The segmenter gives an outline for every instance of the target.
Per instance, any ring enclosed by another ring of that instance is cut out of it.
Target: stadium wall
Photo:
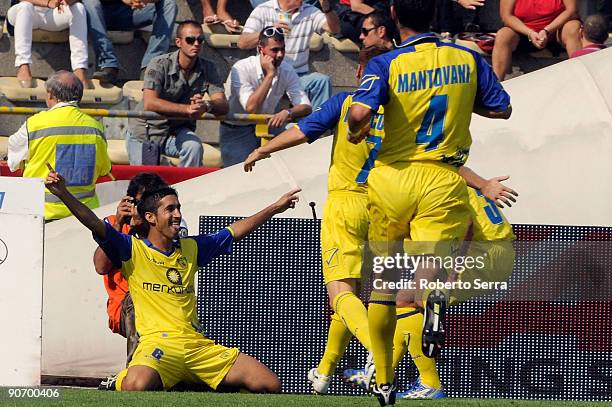
[[[510,173],[509,184],[521,193],[520,203],[505,212],[512,224],[580,226],[612,226],[612,214],[608,209],[608,203],[612,197],[612,185],[601,181],[612,168],[612,163],[607,158],[612,152],[612,80],[608,68],[612,63],[612,50],[606,50],[577,59],[567,61],[504,83],[512,97],[513,117],[507,121],[493,121],[474,117],[472,128],[474,143],[468,165],[487,177]],[[43,310],[42,373],[46,375],[96,377],[116,372],[124,363],[124,340],[107,329],[105,306],[106,296],[101,279],[93,271],[91,258],[95,245],[89,233],[72,218],[47,224],[45,234],[45,268]],[[311,218],[312,214],[307,202],[314,201],[319,215],[326,196],[326,178],[331,140],[327,138],[315,143],[276,154],[270,159],[258,163],[254,173],[244,174],[239,165],[178,184],[184,216],[194,232],[200,215],[246,216],[253,213],[296,185],[302,186],[301,201],[295,210],[285,213],[288,217]],[[111,204],[95,210],[101,216],[115,212],[115,205]]]

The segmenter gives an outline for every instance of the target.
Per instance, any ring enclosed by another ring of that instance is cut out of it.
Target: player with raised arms
[[[429,0],[392,0],[391,14],[399,29],[402,42],[394,50],[374,58],[368,63],[360,86],[355,93],[348,120],[350,141],[357,142],[363,139],[362,132],[382,104],[385,110],[385,138],[368,181],[371,223],[370,242],[382,242],[379,248],[385,254],[391,254],[404,244],[404,238],[409,244],[404,249],[410,254],[444,256],[453,255],[457,244],[466,234],[469,216],[468,199],[465,183],[457,172],[467,159],[471,142],[469,128],[472,112],[493,118],[509,118],[511,113],[510,98],[496,78],[491,68],[478,53],[462,47],[441,42],[435,34],[427,32],[434,15],[435,3]],[[393,362],[393,340],[396,323],[396,290],[384,285],[381,289],[373,289],[368,308],[368,316],[372,351],[376,368],[376,384],[372,390],[382,405],[395,404],[395,394]],[[446,296],[436,289],[426,297],[423,349],[426,356],[435,357],[444,342],[444,323]],[[417,275],[433,280],[444,270],[432,267],[417,269]],[[381,276],[386,281],[398,279],[396,270],[389,270]],[[423,306],[422,293],[415,293],[412,303]]]
[[[332,129],[334,136],[328,180],[328,196],[323,209],[321,232],[322,265],[323,275],[333,313],[331,319],[325,352],[318,366],[310,370],[308,377],[316,393],[325,394],[328,390],[330,379],[353,334],[368,351],[370,346],[367,311],[356,291],[361,276],[363,247],[366,241],[369,227],[367,184],[368,175],[380,146],[384,132],[384,120],[382,107],[372,118],[371,125],[364,130],[367,135],[365,144],[355,145],[347,141],[347,115],[353,96],[345,91],[335,95],[297,125],[284,132],[251,153],[244,162],[245,171],[251,171],[257,161],[269,157],[271,153],[304,143],[311,143]],[[373,46],[361,50],[359,54],[359,64],[356,76],[359,81],[366,63],[375,56],[384,53],[387,49]]]
[[[133,391],[169,389],[179,382],[204,383],[214,390],[220,385],[245,389],[252,392],[279,392],[281,387],[278,377],[262,363],[234,348],[229,348],[216,344],[201,333],[197,317],[194,280],[198,267],[203,267],[216,257],[231,253],[233,242],[239,241],[273,216],[295,206],[299,188],[284,195],[276,202],[250,217],[238,221],[214,234],[178,238],[181,225],[181,208],[176,191],[169,187],[146,192],[137,206],[140,217],[146,221],[149,229],[145,239],[119,233],[109,224],[101,220],[88,208],[77,200],[66,188],[63,177],[51,169],[45,183],[48,190],[62,200],[81,223],[93,232],[94,239],[105,252],[116,268],[120,268],[128,282],[136,313],[136,327],[141,339],[128,367],[119,373],[116,382],[116,390]]]

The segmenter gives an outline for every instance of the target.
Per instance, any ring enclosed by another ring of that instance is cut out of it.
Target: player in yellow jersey
[[[383,254],[392,254],[394,250],[388,250],[408,238],[411,243],[406,249],[410,254],[445,256],[453,254],[455,243],[465,236],[469,216],[465,183],[456,171],[467,159],[471,142],[469,128],[472,112],[495,118],[509,118],[511,110],[509,97],[497,80],[491,68],[478,53],[458,46],[441,42],[433,33],[427,33],[434,13],[434,2],[429,0],[392,0],[391,14],[398,26],[402,42],[396,49],[372,59],[367,66],[360,86],[355,93],[349,115],[349,137],[354,143],[362,140],[361,131],[381,105],[385,108],[385,137],[368,182],[371,207],[370,241],[383,243]],[[372,291],[368,309],[371,344],[376,368],[376,385],[373,390],[382,405],[394,404],[395,393],[392,360],[393,337],[396,321],[395,299],[396,291],[385,285]],[[446,299],[442,292],[433,291],[428,299],[423,337],[424,345],[430,358],[436,355],[444,340],[444,310]],[[418,269],[416,273],[433,279],[441,269]],[[383,273],[382,280],[396,280],[395,272]],[[422,299],[414,297],[415,303],[422,303]]]
[[[277,376],[260,362],[236,349],[216,344],[201,334],[197,317],[194,279],[198,268],[205,265],[217,256],[231,253],[233,242],[240,240],[273,216],[295,205],[298,189],[284,195],[276,202],[251,217],[238,221],[215,234],[178,238],[182,216],[176,191],[168,187],[145,193],[137,207],[139,216],[147,222],[149,230],[145,239],[119,233],[109,224],[102,221],[89,209],[68,192],[63,178],[51,169],[45,183],[49,191],[61,199],[80,222],[92,231],[95,239],[114,264],[127,278],[136,312],[136,328],[140,335],[140,341],[128,368],[119,373],[115,389],[127,391],[169,389],[178,382],[205,383],[214,390],[220,385],[242,388],[254,392],[279,392],[281,386]]]
[[[367,179],[382,141],[384,130],[384,120],[382,108],[373,117],[367,131],[366,143],[357,145],[350,143],[347,138],[347,117],[353,96],[345,91],[333,96],[310,115],[300,121],[298,125],[284,132],[250,154],[244,163],[245,171],[251,171],[257,161],[269,157],[271,153],[307,142],[313,142],[332,129],[334,136],[328,180],[328,195],[323,211],[321,235],[322,263],[323,275],[331,306],[333,310],[325,352],[317,368],[311,369],[308,376],[315,392],[321,394],[327,393],[332,375],[353,334],[366,349],[370,349],[369,331],[367,323],[367,309],[356,294],[362,266],[362,251],[367,238],[369,224],[367,186]],[[368,47],[360,51],[357,79],[361,77],[362,70],[371,58],[388,50],[384,48]]]

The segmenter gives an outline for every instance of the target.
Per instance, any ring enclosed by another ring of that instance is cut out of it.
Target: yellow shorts
[[[352,278],[360,279],[361,273],[364,245],[367,239],[369,222],[368,209],[368,198],[366,194],[348,191],[331,191],[324,206],[321,228],[322,266],[325,285],[332,281]]]
[[[465,269],[459,276],[458,280],[465,282],[470,283],[470,288],[453,290],[451,297],[451,303],[459,303],[467,300],[473,297],[479,297],[501,289],[501,282],[507,282],[513,271],[515,259],[515,252],[512,241],[502,241],[476,242],[471,242],[465,258],[475,259],[474,266]]]
[[[453,255],[460,240],[464,239],[471,214],[467,205],[468,197],[466,184],[455,168],[442,163],[430,162],[417,162],[415,163],[397,163],[390,166],[376,167],[370,174],[368,181],[370,208],[370,241],[376,254],[381,255],[380,245],[385,246],[386,242],[402,243],[406,245],[405,250],[410,254],[427,254],[439,256]]]
[[[216,344],[211,340],[199,334],[182,334],[160,333],[141,337],[138,346],[128,367],[142,365],[150,367],[157,371],[160,376],[165,390],[169,389],[181,381],[192,383],[204,383],[214,390],[225,377],[237,359],[240,351],[236,348],[229,348]]]

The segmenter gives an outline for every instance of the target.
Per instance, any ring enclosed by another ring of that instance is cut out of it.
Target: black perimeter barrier
[[[612,272],[612,228],[566,226],[514,225],[517,255],[513,274],[508,281],[508,289],[449,308],[446,345],[438,361],[441,380],[450,397],[574,400],[612,400]],[[325,347],[330,311],[322,279],[319,239],[320,221],[307,219],[274,218],[235,246],[232,255],[220,257],[201,270],[198,279],[198,314],[207,336],[226,346],[233,346],[259,359],[279,375],[286,393],[309,393],[312,389],[306,378],[309,369],[317,366]],[[330,394],[356,395],[364,393],[342,383],[340,377],[344,368],[364,367],[367,352],[353,339],[332,380]],[[240,218],[200,216],[200,233],[213,233]],[[418,375],[408,355],[397,370],[397,383],[402,390]]]

